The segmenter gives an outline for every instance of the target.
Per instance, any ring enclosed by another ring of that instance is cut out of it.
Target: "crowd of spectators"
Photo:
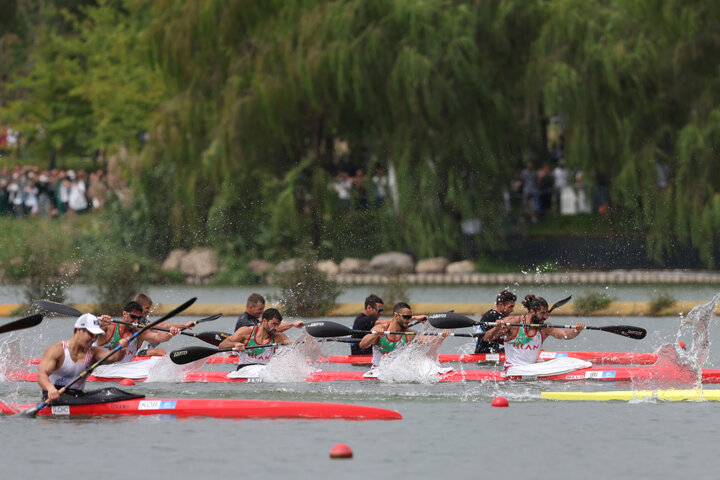
[[[104,172],[99,170],[88,174],[82,170],[63,170],[57,169],[41,170],[37,167],[16,165],[12,168],[4,167],[0,170],[0,216],[9,216],[20,218],[29,216],[54,217],[66,214],[80,214],[102,208],[106,203],[109,191]]]
[[[385,203],[388,192],[388,179],[383,168],[379,168],[370,181],[361,169],[356,170],[355,176],[350,176],[347,172],[343,171],[339,172],[334,178],[331,188],[336,192],[341,203],[347,209],[354,208],[367,210],[373,207],[379,208]]]
[[[504,192],[505,209],[507,215],[517,215],[520,211],[527,218],[534,222],[550,215],[572,215],[580,213],[587,213],[607,206],[607,195],[602,189],[603,185],[599,184],[595,189],[595,196],[592,207],[582,170],[571,172],[566,169],[563,160],[559,160],[554,168],[550,167],[549,163],[542,164],[537,170],[532,162],[527,162],[525,168],[518,171],[510,182],[509,189]]]

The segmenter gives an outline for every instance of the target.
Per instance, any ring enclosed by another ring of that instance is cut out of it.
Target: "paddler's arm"
[[[234,348],[239,351],[244,351],[245,344],[247,343],[250,335],[254,327],[241,327],[234,332],[231,336],[224,339],[218,346],[220,348]]]
[[[294,327],[297,328],[301,328],[304,326],[304,322],[300,320],[294,322],[290,322],[282,321],[277,331],[280,332],[284,332]]]
[[[447,330],[443,330],[440,335],[418,335],[413,341],[428,345],[432,345],[441,343],[446,337],[450,335],[451,332]]]
[[[142,345],[143,342],[154,343],[159,343],[166,342],[170,340],[181,331],[181,327],[176,326],[176,324],[170,324],[169,328],[170,332],[166,332],[158,330],[149,329],[143,332],[138,338],[139,345]]]
[[[59,395],[58,391],[49,379],[49,375],[54,371],[61,366],[59,363],[60,358],[64,358],[64,353],[61,344],[54,344],[47,348],[38,367],[38,374],[37,381],[41,389],[48,392],[48,400],[53,401],[58,399]]]
[[[507,335],[512,327],[508,327],[505,323],[503,319],[498,319],[496,325],[485,332],[483,339],[486,342],[490,342],[496,339]]]
[[[106,360],[104,363],[115,363],[122,360],[125,356],[127,348],[129,344],[128,340],[123,338],[118,341],[119,345],[121,348]],[[111,351],[103,347],[96,347],[92,347],[93,357],[93,361],[97,361],[103,358]]]
[[[365,335],[359,343],[359,349],[367,348],[378,343],[381,336],[383,335],[386,325],[376,323],[372,333]]]
[[[572,339],[578,336],[579,334],[585,327],[584,323],[578,322],[572,329],[554,328],[549,328],[545,329],[546,336],[551,336],[555,338],[563,340]]]

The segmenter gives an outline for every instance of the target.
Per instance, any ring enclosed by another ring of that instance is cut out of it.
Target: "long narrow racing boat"
[[[651,365],[658,361],[657,353],[635,352],[593,352],[559,351],[541,351],[538,357],[541,361],[564,357],[581,359],[599,365]],[[456,362],[463,363],[497,363],[504,362],[505,358],[504,353],[484,353],[480,354],[439,354],[439,361],[443,363]],[[332,355],[318,359],[318,363],[331,363],[365,365],[370,365],[372,357],[368,355]],[[208,358],[207,363],[215,364],[232,363],[237,363],[237,356],[231,355],[217,355]],[[28,364],[39,364],[40,358],[27,359]],[[133,360],[144,360],[150,357],[137,357]]]
[[[671,389],[667,390],[642,390],[620,391],[580,392],[542,392],[542,398],[561,401],[629,401],[643,399],[655,399],[665,401],[720,401],[720,390],[715,389],[711,390],[697,389],[690,390],[684,389]]]
[[[523,380],[534,380],[577,381],[581,380],[627,382],[659,382],[691,385],[696,381],[694,373],[684,369],[665,366],[651,365],[653,366],[621,367],[588,367],[557,375],[530,377],[504,376],[500,370],[463,370],[453,371],[438,376],[438,382],[492,381],[497,382]],[[261,382],[260,378],[227,378],[228,371],[207,371],[199,370],[186,373],[182,382],[205,382],[214,383],[237,382]],[[304,381],[311,382],[354,381],[377,381],[377,379],[364,377],[364,371],[318,371],[307,377]],[[12,372],[5,375],[6,380],[36,382],[37,372]],[[708,384],[720,383],[720,369],[702,369],[702,382]],[[94,381],[114,382],[122,380],[121,378],[104,378],[90,375],[87,380]]]
[[[537,357],[541,360],[546,360],[565,357],[581,359],[595,364],[604,365],[651,365],[658,361],[657,353],[616,352],[586,352],[564,351],[541,351]],[[481,363],[504,362],[505,358],[504,353],[482,353],[480,354],[441,354],[437,357],[441,363],[454,362]],[[318,363],[335,363],[369,365],[372,359],[371,355],[346,355],[342,356],[330,356],[318,359]],[[224,363],[224,360],[218,361],[214,357],[212,363]]]
[[[398,420],[403,418],[399,412],[381,408],[350,404],[315,402],[255,400],[221,399],[156,398],[152,399],[136,398],[114,402],[83,405],[74,405],[52,406],[40,410],[39,415],[66,416],[144,415],[171,415],[179,417],[204,416],[208,417],[246,419],[269,418],[368,420]],[[6,414],[16,414],[37,404],[19,405],[8,405],[0,400],[0,412]]]

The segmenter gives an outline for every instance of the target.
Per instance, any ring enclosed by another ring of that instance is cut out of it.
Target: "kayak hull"
[[[439,376],[438,382],[492,381],[499,382],[525,380],[581,381],[647,382],[653,381],[680,384],[694,384],[697,380],[695,374],[681,369],[652,366],[624,367],[604,367],[585,368],[557,375],[531,377],[503,376],[501,371],[480,369],[455,371]],[[216,383],[244,383],[262,382],[261,378],[227,378],[228,371],[212,371],[199,370],[186,373],[182,381],[187,382]],[[377,379],[364,377],[364,371],[318,371],[305,378],[306,382],[357,381],[377,381]],[[702,384],[720,384],[720,369],[702,369]],[[37,382],[37,372],[15,372],[6,375],[6,380]],[[104,378],[91,375],[86,381],[118,382],[122,378]]]
[[[629,401],[639,399],[651,398],[666,401],[720,401],[720,390],[705,390],[701,389],[687,390],[673,390],[648,390],[626,391],[581,392],[542,392],[542,398],[561,401]]]
[[[544,360],[564,357],[581,359],[599,365],[651,365],[657,362],[658,358],[656,353],[614,352],[583,352],[561,351],[541,351],[538,358]],[[499,363],[505,361],[505,353],[481,353],[479,354],[440,354],[437,359],[442,363],[453,362],[476,363]],[[318,363],[334,363],[368,365],[372,362],[372,355],[339,355],[320,358]],[[216,362],[223,363],[224,359]],[[217,361],[213,359],[213,364]]]
[[[179,417],[194,417],[199,416],[219,418],[252,419],[289,419],[334,419],[357,420],[402,420],[402,415],[394,410],[358,405],[334,403],[256,400],[222,399],[172,399],[164,398],[150,399],[138,398],[114,402],[86,405],[52,406],[41,409],[38,415],[55,416],[171,415]],[[37,405],[22,405],[12,406],[0,402],[0,412],[10,414],[16,413]]]
[[[564,357],[581,359],[597,365],[651,365],[657,362],[658,358],[656,353],[618,352],[585,352],[563,351],[541,351],[538,357],[541,361]],[[497,363],[504,362],[505,358],[504,353],[482,353],[478,354],[440,354],[438,360],[442,363],[454,362],[469,363]],[[331,356],[318,358],[318,363],[331,363],[365,365],[371,365],[372,355],[332,355]],[[207,363],[214,364],[237,363],[237,356],[231,355],[215,355],[207,359]],[[28,364],[39,364],[40,358],[27,359]],[[152,357],[136,357],[133,361],[145,360]]]

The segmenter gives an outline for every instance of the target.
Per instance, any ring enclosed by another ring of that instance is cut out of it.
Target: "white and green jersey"
[[[525,326],[521,326],[513,337],[504,339],[505,357],[506,357],[504,368],[506,370],[511,367],[531,364],[536,363],[538,355],[542,347],[543,337],[539,328],[534,335],[530,336],[526,333]],[[517,317],[522,323],[525,323],[525,316]],[[507,319],[508,323],[515,323],[511,319]]]
[[[385,333],[379,339],[378,344],[373,346],[372,366],[377,367],[383,355],[387,354],[395,350],[395,349],[408,343],[406,334],[403,334],[399,339],[394,341],[389,339]]]
[[[253,348],[264,344],[258,343],[255,337],[258,331],[258,326],[254,326],[252,330],[248,341],[245,345],[245,350],[239,353],[239,366],[258,364],[264,365],[268,363],[274,354],[275,350],[275,347],[260,348]],[[271,336],[269,343],[273,343],[275,337]]]

